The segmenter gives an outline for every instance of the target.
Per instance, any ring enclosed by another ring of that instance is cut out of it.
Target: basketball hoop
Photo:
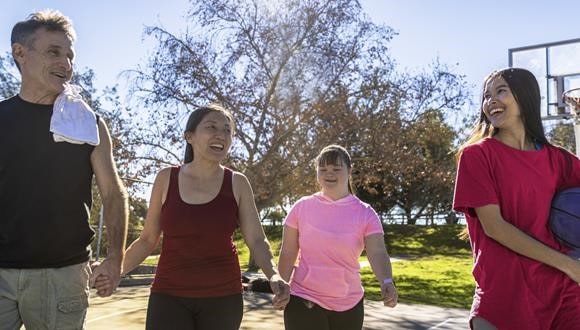
[[[562,95],[563,102],[569,106],[571,110],[571,114],[573,115],[576,122],[580,121],[580,88],[575,88],[564,92]]]

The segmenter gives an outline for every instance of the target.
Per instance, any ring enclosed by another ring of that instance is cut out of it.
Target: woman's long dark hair
[[[212,112],[216,112],[221,113],[228,118],[233,128],[233,119],[232,114],[221,105],[213,103],[207,106],[198,108],[191,113],[188,119],[184,133],[190,132],[194,133],[200,123],[206,115]],[[188,163],[193,161],[194,157],[194,153],[191,144],[186,142],[186,146],[184,158],[184,163]]]

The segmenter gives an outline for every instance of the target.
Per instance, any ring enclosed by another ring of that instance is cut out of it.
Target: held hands
[[[275,309],[279,310],[283,310],[289,302],[290,298],[290,289],[288,283],[281,278],[279,274],[275,274],[269,279],[269,283],[273,293],[275,294],[272,300],[272,304]]]
[[[91,288],[95,288],[97,291],[97,295],[101,297],[108,297],[115,291],[120,281],[121,263],[114,259],[106,258],[102,263],[98,262],[93,262],[91,265],[92,273],[89,284]]]
[[[396,288],[392,282],[390,283],[381,283],[381,295],[383,299],[384,306],[386,306],[392,308],[396,306],[398,301],[398,296]]]
[[[91,287],[91,288],[95,288],[97,291],[97,295],[101,297],[106,297],[110,295],[111,294],[107,292],[112,292],[114,291],[112,282],[110,278],[106,275],[100,275],[95,279],[94,283]]]

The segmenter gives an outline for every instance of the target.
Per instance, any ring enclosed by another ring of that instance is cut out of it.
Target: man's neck
[[[58,95],[59,94],[55,94],[46,92],[39,92],[41,93],[35,91],[30,88],[26,88],[23,86],[20,90],[19,94],[18,94],[21,99],[30,103],[39,104],[50,105],[54,103]]]

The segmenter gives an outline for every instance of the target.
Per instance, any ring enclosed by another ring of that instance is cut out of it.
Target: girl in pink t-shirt
[[[535,77],[527,70],[511,68],[493,72],[485,80],[479,120],[470,139],[460,150],[453,208],[465,214],[474,258],[473,274],[476,282],[476,287],[471,314],[470,324],[473,329],[522,329],[531,330],[554,329],[580,329],[580,262],[566,255],[569,249],[559,243],[548,228],[551,201],[556,191],[572,186],[580,186],[580,160],[568,152],[550,144],[545,137],[540,115],[540,91]]]
[[[363,250],[366,249],[369,261],[376,276],[380,283],[385,306],[394,307],[397,303],[397,293],[393,282],[390,261],[385,247],[381,222],[372,207],[355,197],[350,186],[351,162],[350,156],[344,148],[332,144],[323,149],[316,160],[317,180],[321,187],[321,191],[313,195],[301,198],[293,207],[284,222],[284,231],[279,263],[280,275],[287,281],[291,280],[290,285],[291,298],[284,312],[285,329],[290,330],[339,330],[358,330],[362,328],[364,314],[363,299],[364,294],[359,273],[360,266],[358,260]]]

